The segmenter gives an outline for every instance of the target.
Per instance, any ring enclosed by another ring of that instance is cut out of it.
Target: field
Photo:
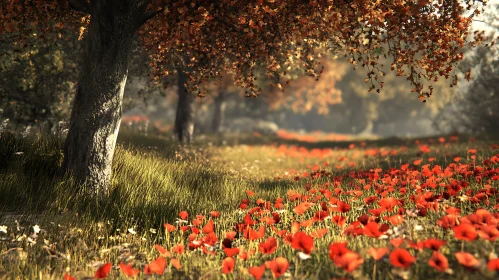
[[[197,142],[188,147],[177,146],[165,139],[121,133],[114,163],[114,177],[110,198],[104,201],[89,200],[58,169],[61,163],[61,141],[55,138],[34,136],[23,139],[7,135],[0,137],[0,279],[91,279],[96,278],[123,279],[130,277],[161,279],[486,279],[499,278],[499,141],[461,136],[451,136],[416,139],[359,140],[341,136],[316,138],[312,135],[300,138],[281,131],[279,139],[259,135],[198,138]]]

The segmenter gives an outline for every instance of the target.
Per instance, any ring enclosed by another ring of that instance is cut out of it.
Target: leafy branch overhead
[[[201,81],[221,76],[223,69],[235,74],[236,83],[244,87],[251,94],[257,94],[261,91],[255,83],[257,68],[265,69],[264,73],[279,87],[286,86],[287,72],[293,69],[304,69],[307,74],[316,77],[320,75],[319,57],[327,53],[349,56],[351,64],[365,66],[368,71],[367,81],[372,84],[372,89],[380,89],[383,72],[379,70],[378,59],[389,54],[395,58],[390,68],[400,76],[404,76],[414,85],[414,89],[423,98],[431,95],[431,88],[423,88],[424,81],[435,81],[440,76],[450,78],[456,65],[463,57],[462,48],[478,44],[485,39],[483,33],[477,31],[469,41],[468,30],[472,19],[462,15],[468,11],[474,16],[483,12],[484,4],[456,1],[410,1],[396,0],[374,1],[304,1],[300,0],[286,1],[237,1],[233,0],[203,1],[128,0],[124,1],[102,1],[110,9],[120,11],[147,5],[147,10],[136,23],[145,25],[139,30],[140,40],[151,52],[152,58],[151,62],[156,78],[169,74],[172,65],[176,67],[190,67],[189,87],[199,93]],[[0,34],[18,32],[19,40],[32,35],[43,36],[42,33],[59,32],[63,28],[71,28],[77,31],[85,27],[88,21],[80,19],[85,14],[92,14],[92,3],[82,0],[59,0],[37,1],[2,0],[0,8]]]

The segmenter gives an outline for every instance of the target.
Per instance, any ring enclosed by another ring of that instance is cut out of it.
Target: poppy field
[[[314,146],[271,142],[267,144],[207,145],[207,141],[187,148],[159,147],[139,148],[122,144],[116,154],[114,191],[109,202],[96,204],[83,201],[77,192],[68,196],[69,179],[38,179],[38,185],[56,185],[46,198],[40,191],[40,201],[10,199],[12,203],[31,210],[17,216],[4,211],[0,217],[0,279],[134,279],[451,279],[497,279],[499,275],[499,146],[495,141],[452,136],[393,142],[372,141],[329,142]],[[13,195],[15,185],[28,197],[30,190],[22,188],[31,184],[27,177],[36,174],[37,154],[46,154],[58,147],[40,144],[36,139],[26,143],[11,141],[4,153],[24,153],[11,156],[11,165],[3,164],[0,174],[0,191],[7,206],[5,195]],[[33,213],[33,209],[43,209],[42,215]],[[164,149],[177,149],[166,154]],[[53,154],[55,165],[59,156]]]

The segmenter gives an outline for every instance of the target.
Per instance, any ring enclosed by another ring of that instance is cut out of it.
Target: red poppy
[[[223,249],[224,253],[228,256],[226,257],[232,257],[237,254],[239,254],[239,248],[225,248]]]
[[[165,222],[164,226],[167,232],[171,232],[177,229],[177,227],[173,225],[166,223]]]
[[[182,211],[179,213],[179,217],[183,220],[187,220],[189,215],[187,211]]]
[[[298,232],[293,235],[293,239],[291,243],[291,247],[302,251],[307,254],[310,254],[314,243],[312,237],[308,235],[304,232]]]
[[[396,239],[391,239],[390,242],[394,247],[400,247],[404,241],[404,238],[394,238]]]
[[[133,277],[139,274],[141,270],[135,269],[130,265],[127,265],[121,262],[120,261],[119,267],[120,265],[120,268],[126,276]]]
[[[444,246],[446,242],[443,240],[436,239],[434,238],[430,238],[430,239],[423,241],[424,247],[430,249],[434,251],[438,251],[440,248],[440,247]]]
[[[398,199],[391,197],[387,198],[383,198],[378,201],[379,206],[389,211],[392,211],[396,206],[400,206],[402,205]]]
[[[76,278],[74,278],[68,274],[64,274],[63,276],[63,280],[76,280]]]
[[[313,219],[316,221],[323,221],[325,218],[329,216],[329,213],[326,211],[317,211],[315,214]]]
[[[244,260],[245,260],[250,256],[252,255],[257,251],[253,250],[249,250],[245,252],[244,249],[245,248],[241,248],[240,252],[239,253],[239,257]]]
[[[263,264],[263,265],[251,267],[249,268],[249,272],[256,280],[260,280],[263,276],[265,272],[265,264]]]
[[[112,267],[112,263],[107,263],[103,265],[96,271],[94,278],[106,278],[110,271]]]
[[[489,270],[494,271],[499,271],[499,258],[497,258],[489,260],[488,265],[489,266],[487,266]]]
[[[277,257],[277,258],[271,261],[267,261],[265,262],[265,266],[271,270],[275,278],[277,278],[283,274],[285,273],[289,266],[289,263],[287,259],[283,257]]]
[[[336,216],[332,217],[333,222],[337,225],[341,227],[343,227],[345,225],[346,221],[346,217],[342,216]]]
[[[206,234],[214,232],[214,224],[212,220],[209,220],[207,224],[203,227],[202,231]]]
[[[305,213],[312,205],[310,202],[305,202],[301,203],[293,208],[293,212],[297,213],[295,214],[301,215]]]
[[[234,239],[237,233],[238,232],[232,231],[228,231],[228,233],[227,231],[225,235],[228,239],[232,240]]]
[[[210,211],[210,214],[212,218],[216,218],[220,216],[220,212],[218,211]]]
[[[367,236],[371,237],[378,238],[383,234],[383,231],[380,231],[381,226],[377,224],[379,223],[373,222],[368,222],[364,227],[364,235]]]
[[[421,165],[420,164],[422,161],[422,159],[417,159],[419,160],[414,160],[413,163],[415,166]]]
[[[376,196],[371,196],[367,197],[363,199],[364,201],[364,203],[369,204],[370,204],[376,201],[379,198]]]
[[[368,253],[369,251],[370,256],[377,261],[378,261],[383,258],[383,257],[389,250],[388,248],[384,247],[380,248],[377,248],[379,249],[373,248],[369,248]]]
[[[357,253],[349,251],[340,257],[336,257],[334,260],[335,265],[349,272],[351,272],[361,265],[364,261]]]
[[[322,229],[318,229],[310,234],[313,238],[320,238],[324,236],[328,231],[328,229],[326,228],[320,228]]]
[[[274,237],[270,236],[272,237],[267,238],[267,240],[259,244],[259,251],[263,254],[272,254],[277,248],[277,241]]]
[[[477,233],[475,227],[474,227],[470,224],[465,223],[461,223],[461,224],[452,228],[452,231],[453,229],[455,235],[454,236],[455,238],[460,240],[471,241],[476,239],[477,237]]]
[[[351,207],[350,206],[350,205],[342,201],[339,201],[335,204],[337,205],[337,209],[334,210],[336,210],[342,212],[340,213],[345,213],[349,211]]]
[[[477,232],[479,237],[486,240],[493,242],[499,238],[499,231],[495,225],[486,225],[488,226],[483,226],[479,228]]]
[[[170,260],[170,264],[178,270],[180,270],[182,267],[179,260],[175,258],[173,258]]]
[[[173,247],[172,251],[175,253],[179,254],[183,254],[185,251],[185,245],[183,244],[177,244],[177,245]]]
[[[155,274],[162,275],[166,267],[166,260],[162,257],[161,256],[144,267],[144,273],[147,274]]]
[[[154,246],[158,251],[158,252],[166,257],[170,257],[171,256],[170,252],[161,246],[157,244],[154,245]]]
[[[475,258],[472,254],[465,252],[458,252],[454,254],[458,262],[463,266],[469,269],[473,269],[479,266],[480,262],[479,260]]]
[[[438,225],[444,228],[444,229],[448,229],[456,225],[456,216],[452,215],[447,215],[441,218],[441,219],[437,221],[437,225]]]
[[[223,274],[227,274],[233,272],[235,265],[235,260],[231,257],[226,257],[222,262],[222,272]]]
[[[339,242],[335,243],[331,243],[329,247],[329,255],[330,259],[334,261],[335,258],[343,256],[345,254],[350,251],[347,247],[347,242]]]
[[[405,269],[409,268],[416,260],[407,250],[400,248],[398,248],[393,251],[390,254],[389,258],[392,265],[397,267],[401,267]]]
[[[390,222],[391,224],[395,226],[399,225],[404,222],[404,217],[400,215],[395,215],[391,216],[387,218]]]
[[[437,251],[434,251],[429,261],[428,260],[429,265],[442,272],[447,270],[449,267],[448,261],[446,257],[444,255]]]
[[[250,240],[254,240],[259,239],[264,237],[265,233],[265,228],[262,224],[257,232],[250,227],[247,227],[244,231],[244,237]]]
[[[301,227],[307,228],[311,226],[315,223],[315,220],[313,219],[307,219],[309,220],[302,221],[300,224]]]
[[[253,191],[247,190],[245,191],[247,195],[251,197],[252,196],[255,194]]]

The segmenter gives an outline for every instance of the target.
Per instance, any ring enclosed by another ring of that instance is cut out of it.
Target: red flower
[[[488,269],[492,271],[499,271],[499,258],[495,258],[497,259],[493,259],[489,260],[488,265]]]
[[[63,280],[76,280],[76,278],[74,278],[68,274],[64,274],[63,276]]]
[[[448,261],[446,257],[444,255],[437,251],[434,251],[429,261],[428,260],[429,265],[442,272],[448,269],[449,267]]]
[[[357,253],[350,251],[340,257],[336,257],[334,260],[335,265],[349,272],[351,272],[361,265],[364,261]]]
[[[166,257],[171,257],[171,256],[170,252],[161,246],[157,244],[154,245],[154,246],[158,251],[160,254]]]
[[[480,263],[478,259],[477,259],[472,255],[466,252],[458,252],[454,254],[458,262],[463,266],[469,269],[473,269],[477,267]]]
[[[301,215],[305,213],[312,205],[312,204],[308,202],[304,202],[300,204],[293,208],[293,210],[296,214]]]
[[[139,274],[141,270],[135,269],[130,265],[127,265],[121,262],[120,263],[119,265],[121,269],[125,274],[126,275],[130,277],[133,277]]]
[[[261,266],[250,267],[249,269],[249,273],[257,280],[261,279],[265,272],[265,265],[259,265]]]
[[[390,242],[394,247],[400,247],[404,241],[404,239],[399,237],[400,238],[391,239]]]
[[[364,227],[364,235],[376,238],[379,238],[383,233],[383,231],[380,231],[381,226],[377,225],[379,224],[375,222],[368,222]]]
[[[401,267],[405,269],[409,268],[416,260],[407,250],[400,248],[398,248],[391,252],[390,257],[390,261],[392,265],[397,267]]]
[[[346,246],[347,246],[347,242],[339,242],[337,243],[331,243],[329,247],[329,255],[330,259],[334,261],[335,258],[343,256],[345,254],[350,251]]]
[[[317,211],[315,214],[313,219],[316,221],[323,221],[325,218],[329,216],[329,213],[326,211]]]
[[[334,216],[333,218],[332,216],[332,221],[337,225],[341,227],[343,227],[345,225],[346,221],[346,217],[342,216]]]
[[[94,278],[106,278],[110,271],[112,267],[112,263],[107,263],[103,265],[96,271]]]
[[[183,244],[177,244],[177,245],[173,247],[172,251],[178,254],[183,254],[185,250],[185,245]]]
[[[254,240],[259,239],[264,237],[265,233],[265,228],[262,224],[257,232],[250,227],[248,227],[248,228],[244,230],[244,237],[250,240]]]
[[[177,229],[177,227],[167,223],[165,223],[164,226],[167,232],[171,232]]]
[[[424,247],[432,250],[437,251],[441,248],[440,247],[446,244],[446,241],[441,240],[437,239],[434,239],[430,238],[430,239],[423,241]]]
[[[486,240],[493,242],[499,238],[499,231],[495,225],[488,225],[486,226],[482,226],[477,232],[479,237]]]
[[[144,267],[144,273],[147,274],[159,274],[159,275],[163,274],[164,271],[166,267],[166,260],[162,257],[161,256]]]
[[[271,270],[275,278],[277,278],[283,274],[285,273],[289,266],[289,263],[287,259],[283,257],[277,257],[277,258],[271,261],[267,261],[265,262],[265,266]]]
[[[216,218],[220,216],[220,212],[218,211],[211,211],[210,214],[212,218]]]
[[[233,272],[235,265],[235,260],[231,257],[226,257],[222,262],[222,272],[223,274],[227,274]]]
[[[228,256],[226,257],[232,257],[237,254],[239,253],[239,248],[225,248],[223,249],[224,253]]]
[[[214,232],[214,224],[212,220],[209,220],[207,224],[203,227],[202,231],[206,234]]]
[[[470,224],[465,223],[461,223],[461,224],[452,228],[452,231],[453,229],[455,235],[454,236],[455,238],[460,240],[471,241],[476,239],[477,235],[476,229]]]
[[[323,229],[318,229],[310,234],[313,238],[320,238],[324,236],[328,231],[328,229],[326,228],[321,228]]]
[[[179,217],[183,220],[187,220],[189,215],[188,216],[188,212],[186,211],[182,211],[179,213]]]
[[[291,247],[302,251],[307,254],[310,254],[311,251],[314,243],[312,237],[308,235],[304,232],[298,232],[293,235],[293,239],[291,243]]]
[[[181,265],[179,260],[175,258],[173,258],[170,260],[170,264],[178,270],[181,269],[182,266]]]
[[[370,256],[377,261],[378,261],[383,258],[383,256],[390,250],[387,248],[383,247],[381,248],[377,248],[379,249],[373,248],[369,248],[368,253],[369,251]]]
[[[271,236],[272,237],[267,238],[267,240],[259,244],[259,251],[263,254],[272,254],[277,248],[277,242],[275,238]]]

